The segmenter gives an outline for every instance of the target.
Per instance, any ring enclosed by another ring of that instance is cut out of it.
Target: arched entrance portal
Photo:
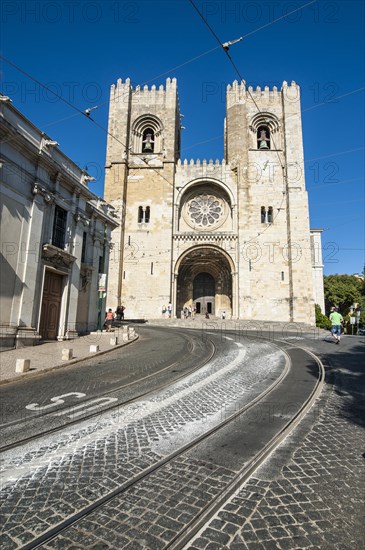
[[[207,246],[193,249],[187,252],[178,264],[178,270],[176,296],[176,314],[179,318],[184,307],[191,307],[195,306],[197,315],[204,315],[207,313],[212,316],[222,317],[223,311],[228,319],[232,314],[232,267],[225,254],[215,248]]]

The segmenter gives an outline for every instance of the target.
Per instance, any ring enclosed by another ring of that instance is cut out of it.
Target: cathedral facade
[[[118,212],[120,226],[113,231],[108,284],[108,307],[125,304],[127,318],[160,318],[164,307],[171,303],[173,316],[179,317],[184,307],[194,307],[197,315],[238,319],[315,323],[314,304],[323,305],[323,273],[320,230],[310,230],[307,192],[305,184],[299,86],[293,81],[289,86],[285,81],[280,90],[276,88],[253,89],[237,82],[227,86],[224,132],[224,160],[180,160],[181,120],[176,79],[167,79],[165,86],[139,87],[133,88],[128,79],[111,87],[106,169],[105,198]]]

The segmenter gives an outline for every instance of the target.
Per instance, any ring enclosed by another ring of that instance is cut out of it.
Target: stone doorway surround
[[[59,323],[61,310],[62,298],[64,283],[64,276],[49,270],[46,270],[45,275],[43,292],[41,314],[39,331],[43,340],[56,340],[59,333]]]
[[[185,251],[176,262],[175,271],[175,292],[176,316],[180,317],[184,307],[193,307],[195,301],[200,303],[200,313],[204,314],[206,310],[211,308],[211,314],[219,317],[224,310],[228,319],[234,314],[235,294],[233,280],[234,267],[232,259],[225,251],[214,245],[199,245]]]

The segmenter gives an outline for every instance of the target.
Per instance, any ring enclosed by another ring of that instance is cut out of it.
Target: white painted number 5
[[[58,396],[53,397],[49,400],[54,402],[48,405],[42,406],[38,405],[40,404],[34,403],[30,404],[25,407],[27,409],[33,411],[39,411],[48,409],[64,403],[64,398],[71,397],[69,396],[74,396],[79,399],[86,396],[86,394],[77,392],[73,392],[69,393]]]

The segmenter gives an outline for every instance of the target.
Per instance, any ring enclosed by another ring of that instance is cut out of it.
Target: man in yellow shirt
[[[343,322],[343,318],[341,314],[337,312],[337,308],[333,308],[333,309],[329,317],[330,320],[332,325],[331,328],[331,332],[336,341],[336,345],[340,343],[341,331],[341,323]]]

